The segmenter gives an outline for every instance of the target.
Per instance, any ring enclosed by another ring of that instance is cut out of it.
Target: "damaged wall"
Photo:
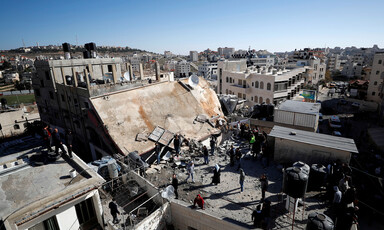
[[[159,230],[164,229],[164,228],[168,222],[168,225],[171,221],[171,211],[170,204],[166,203],[163,205],[150,215],[134,227],[135,230]]]

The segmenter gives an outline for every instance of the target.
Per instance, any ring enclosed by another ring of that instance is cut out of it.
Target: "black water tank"
[[[300,168],[295,167],[291,167],[284,170],[283,179],[283,192],[288,195],[294,198],[301,198],[305,195],[308,183],[308,174],[304,173]]]
[[[308,175],[309,175],[310,171],[310,169],[309,165],[306,164],[306,163],[299,161],[297,163],[296,161],[293,165],[293,167],[296,167],[300,169],[300,170]]]
[[[316,212],[312,213],[311,212],[308,216],[308,220],[306,228],[306,230],[333,230],[334,228],[334,224],[331,218],[323,214]]]
[[[83,50],[83,55],[84,59],[88,59],[91,58],[91,54],[89,50],[85,50],[84,52]]]
[[[310,176],[309,183],[308,185],[311,190],[314,189],[319,189],[323,186],[325,182],[325,178],[327,174],[326,167],[320,164],[312,164],[311,167],[310,172]]]
[[[70,52],[70,44],[68,43],[63,43],[62,45],[64,53],[65,52]]]
[[[88,42],[90,50],[95,51],[96,51],[96,44],[93,42],[89,43]]]
[[[274,112],[274,105],[269,104],[267,108],[268,114],[268,116],[273,116]]]

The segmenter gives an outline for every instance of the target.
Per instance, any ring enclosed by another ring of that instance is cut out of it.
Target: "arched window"
[[[266,100],[267,105],[268,104],[270,104],[270,99],[268,97]]]
[[[254,82],[252,82],[252,87],[254,87]]]
[[[226,82],[228,83],[229,82],[229,78],[227,76],[226,78]]]
[[[259,104],[262,104],[263,102],[263,98],[261,96],[259,99]]]
[[[260,89],[263,89],[264,88],[264,84],[261,80],[260,85]]]
[[[267,90],[269,90],[270,92],[271,88],[271,84],[269,83],[267,83]]]
[[[226,94],[228,94],[228,89],[226,89]]]
[[[232,78],[230,76],[229,81],[230,79],[230,83],[232,83]]]
[[[375,80],[374,85],[377,85],[377,81],[376,82]]]
[[[256,95],[254,98],[254,102],[258,103],[258,97]]]
[[[255,88],[259,88],[259,82],[257,80],[255,83]]]

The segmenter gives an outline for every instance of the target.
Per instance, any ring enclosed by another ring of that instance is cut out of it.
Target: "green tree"
[[[325,80],[326,82],[330,82],[333,81],[330,70],[327,70],[325,74]]]

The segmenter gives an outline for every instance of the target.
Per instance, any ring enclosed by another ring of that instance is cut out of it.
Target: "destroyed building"
[[[209,118],[213,116],[222,116],[220,105],[214,91],[210,89],[206,81],[202,80],[192,87],[186,79],[176,82],[171,78],[166,81],[161,81],[157,78],[149,84],[146,80],[133,80],[131,66],[127,63],[123,63],[120,58],[88,58],[86,59],[51,60],[36,61],[35,66],[38,74],[33,78],[33,86],[39,111],[41,115],[41,120],[59,129],[61,133],[70,128],[75,136],[75,150],[81,149],[92,154],[84,154],[80,157],[88,161],[99,159],[103,156],[119,153],[124,154],[136,150],[141,153],[152,148],[154,144],[148,141],[136,142],[136,136],[146,138],[158,125],[172,133],[180,133],[192,138],[204,138],[209,135],[213,128],[209,123],[194,123],[195,118],[201,114]]]

